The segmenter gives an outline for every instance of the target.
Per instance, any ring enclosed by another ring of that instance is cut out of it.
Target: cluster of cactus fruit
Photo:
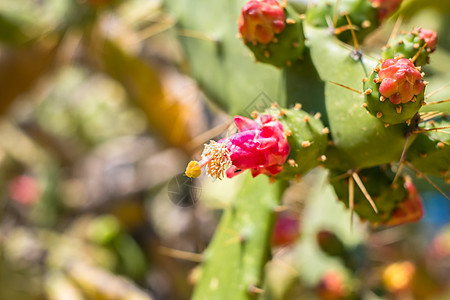
[[[427,82],[423,80],[425,74],[420,68],[429,61],[429,55],[436,50],[437,35],[434,31],[416,27],[412,31],[399,33],[383,48],[382,57],[368,77],[362,77],[362,92],[346,87],[365,99],[361,106],[371,115],[364,118],[377,118],[384,128],[377,127],[373,137],[382,146],[387,137],[377,131],[391,131],[398,136],[398,142],[404,144],[402,156],[396,156],[397,160],[392,160],[392,155],[387,155],[382,162],[366,160],[363,164],[351,161],[346,164],[333,138],[336,132],[323,125],[318,112],[314,117],[302,110],[300,103],[291,108],[281,108],[275,104],[264,112],[253,112],[254,120],[239,116],[235,117],[235,124],[240,131],[235,135],[207,145],[200,162],[191,162],[186,172],[187,176],[196,177],[200,175],[200,168],[205,166],[209,175],[221,179],[225,173],[230,178],[249,168],[254,177],[260,174],[269,174],[271,181],[297,179],[318,165],[322,165],[330,169],[331,181],[339,198],[363,219],[375,224],[393,225],[418,220],[422,214],[420,199],[412,190],[411,181],[395,175],[391,170],[390,163],[408,164],[420,173],[441,176],[448,180],[448,138],[439,131],[448,125],[447,116],[441,112],[431,119],[423,119],[418,111],[425,104],[424,95]],[[239,22],[239,35],[244,43],[253,53],[257,61],[270,64],[279,68],[291,66],[295,62],[301,64],[304,57],[305,45],[304,22],[317,28],[326,28],[331,36],[347,41],[353,37],[356,45],[398,7],[400,1],[379,1],[353,0],[341,1],[339,8],[327,1],[318,1],[309,7],[305,16],[299,14],[286,2],[280,3],[275,0],[251,0],[243,6]],[[354,50],[348,53],[355,63],[363,63],[362,52]],[[333,82],[342,88],[347,86],[343,83]],[[356,182],[358,188],[349,187]],[[327,156],[332,162],[328,165]],[[332,99],[337,102],[343,99]]]
[[[238,36],[253,54],[256,62],[269,64],[281,69],[289,82],[290,77],[310,80],[308,73],[318,75],[324,97],[316,99],[295,95],[296,99],[288,99],[284,108],[276,103],[266,110],[252,113],[252,119],[236,115],[234,120],[239,132],[216,142],[207,143],[201,160],[190,162],[185,175],[198,178],[204,166],[208,175],[220,179],[226,175],[230,178],[248,169],[254,177],[267,175],[277,191],[289,179],[298,179],[316,166],[322,166],[329,170],[329,180],[339,200],[357,214],[361,220],[376,225],[392,226],[419,220],[423,214],[421,200],[410,178],[403,173],[404,166],[427,179],[427,175],[440,176],[448,183],[450,179],[450,138],[445,129],[449,127],[450,120],[445,112],[422,112],[421,107],[435,103],[426,103],[425,91],[427,84],[422,67],[430,61],[429,55],[435,51],[437,38],[435,31],[420,28],[393,34],[387,45],[381,49],[381,59],[377,61],[363,54],[358,45],[389,16],[396,11],[401,1],[377,0],[343,0],[334,2],[326,0],[311,1],[305,14],[299,14],[287,1],[267,0],[250,0],[242,8],[238,23]],[[203,299],[211,290],[206,287],[217,279],[206,276],[205,282],[196,291],[196,298]],[[208,251],[217,250],[224,233],[219,231]],[[302,109],[302,105],[309,108],[317,106],[317,112],[310,114]],[[260,211],[274,209],[269,206],[260,206]],[[218,230],[231,220],[227,218]],[[204,272],[210,271],[206,262]],[[251,286],[260,284],[256,280]],[[241,238],[243,244],[248,240]]]

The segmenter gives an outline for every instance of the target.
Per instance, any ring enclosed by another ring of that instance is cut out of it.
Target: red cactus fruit
[[[278,246],[288,246],[292,244],[296,241],[299,236],[299,218],[298,214],[287,212],[283,212],[278,215],[275,225],[272,237],[272,241],[273,245]]]
[[[207,175],[220,179],[224,176],[225,171],[228,178],[231,178],[245,170],[250,168],[253,178],[260,174],[275,175],[281,172],[290,150],[290,146],[284,133],[282,124],[273,116],[263,114],[253,120],[240,116],[236,116],[234,120],[239,132],[228,138],[222,139],[217,142],[213,141],[206,145],[200,162],[191,161],[188,166],[185,174],[190,177],[199,177],[202,167],[206,167]]]
[[[385,19],[398,9],[402,1],[403,0],[369,0],[371,1],[373,6],[378,9],[378,18],[381,22]]]
[[[423,215],[423,210],[422,201],[417,191],[410,178],[406,177],[405,180],[405,187],[408,193],[407,199],[400,203],[393,213],[391,219],[384,224],[390,226],[413,222],[420,220]]]
[[[34,203],[39,199],[40,193],[40,189],[38,183],[34,177],[27,175],[16,176],[10,183],[9,186],[9,196],[15,201],[26,205],[30,205]]]
[[[413,100],[415,95],[419,94],[424,90],[424,85],[421,73],[416,68],[410,59],[400,58],[386,59],[381,65],[378,75],[381,82],[379,89],[380,94],[386,98],[388,98],[394,104],[407,103]]]
[[[268,44],[274,39],[274,35],[282,32],[285,27],[285,16],[283,8],[276,0],[251,0],[243,6],[239,22],[239,31],[245,41],[256,43]]]
[[[437,33],[432,30],[425,29],[421,28],[418,29],[418,34],[421,40],[425,41],[427,44],[426,48],[428,52],[432,53],[433,52],[436,50],[437,40]]]
[[[336,271],[332,270],[325,273],[321,280],[317,289],[318,294],[320,299],[327,300],[334,300],[345,299],[348,294],[347,288],[344,283],[344,279],[342,274]]]

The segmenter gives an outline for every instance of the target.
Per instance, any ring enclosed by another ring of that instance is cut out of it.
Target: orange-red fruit
[[[414,96],[419,94],[424,90],[424,85],[421,74],[415,67],[413,63],[410,59],[400,58],[386,59],[382,64],[379,72],[378,73],[378,77],[382,80],[379,89],[380,94],[390,100],[394,104],[407,103],[413,100]]]
[[[239,31],[245,41],[256,43],[268,44],[274,39],[274,35],[282,32],[285,27],[285,17],[284,10],[276,0],[252,0],[245,4],[242,10],[239,22]]]

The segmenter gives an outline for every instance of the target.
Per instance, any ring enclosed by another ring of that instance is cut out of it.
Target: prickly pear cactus
[[[267,0],[263,1],[249,1],[242,9],[242,13],[239,22],[239,32],[244,43],[253,53],[257,61],[268,63],[281,68],[290,65],[303,57],[304,41],[302,22],[299,16],[291,6],[287,4],[280,5],[276,0]]]
[[[227,180],[242,173],[249,173],[238,197],[224,215],[213,240],[206,253],[194,293],[194,299],[252,299],[262,292],[263,268],[270,251],[269,237],[273,226],[273,208],[280,203],[281,194],[291,179],[301,180],[301,176],[318,166],[326,168],[330,175],[330,183],[338,199],[362,220],[374,225],[391,226],[417,221],[423,214],[421,201],[410,178],[405,175],[405,168],[424,177],[431,175],[449,179],[448,131],[449,123],[446,113],[432,108],[449,101],[427,102],[426,89],[428,82],[432,85],[436,74],[426,75],[422,68],[436,48],[436,33],[419,27],[408,33],[395,34],[383,49],[374,49],[380,60],[364,54],[358,46],[397,9],[401,1],[369,0],[312,1],[305,11],[296,11],[283,0],[218,1],[166,0],[167,7],[178,20],[177,25],[191,72],[211,99],[234,117],[237,133],[217,141],[207,142],[199,160],[190,162],[186,170],[186,176],[197,177],[204,171],[211,177]],[[261,90],[276,102],[271,108],[263,107],[250,114],[246,109]],[[191,12],[208,11],[193,18]],[[186,31],[198,33],[186,35]]]

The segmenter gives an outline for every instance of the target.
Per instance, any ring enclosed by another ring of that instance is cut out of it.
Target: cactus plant
[[[192,74],[204,88],[207,95],[231,115],[241,114],[243,108],[250,106],[254,96],[261,90],[277,100],[277,104],[254,113],[253,120],[240,116],[234,117],[239,133],[207,145],[199,162],[191,162],[186,170],[188,176],[199,177],[201,167],[206,166],[208,174],[217,178],[232,177],[248,169],[255,178],[247,177],[243,190],[233,206],[226,211],[206,255],[194,295],[195,299],[250,299],[260,292],[263,265],[268,258],[270,244],[266,238],[259,240],[260,244],[257,248],[253,236],[267,236],[273,225],[273,207],[280,200],[270,199],[271,205],[262,205],[262,192],[278,197],[290,179],[298,179],[319,164],[329,170],[331,183],[338,197],[362,219],[376,225],[390,226],[416,221],[423,215],[421,202],[410,179],[402,174],[402,167],[406,165],[423,176],[436,175],[448,179],[448,137],[441,131],[448,127],[448,121],[442,112],[425,112],[426,103],[424,74],[421,69],[436,46],[436,34],[424,29],[416,29],[411,33],[397,35],[384,50],[378,49],[381,62],[364,54],[358,45],[372,32],[397,8],[400,2],[359,0],[317,1],[307,8],[305,19],[284,2],[280,3],[274,0],[220,1],[210,4],[184,0],[166,0],[168,7],[178,19],[178,29],[199,30],[206,39],[196,39],[184,36],[180,38],[191,66]],[[188,6],[193,10],[206,9],[212,13],[194,19],[182,10]],[[279,71],[260,63],[255,64],[249,52],[235,37],[238,32],[240,37],[258,60],[283,69]],[[235,232],[236,243],[229,247],[226,241],[231,239],[230,232]],[[267,174],[270,178],[270,185],[261,184]],[[251,223],[249,238],[242,232]],[[400,162],[397,174],[392,171],[392,166]],[[236,20],[241,15],[238,28],[229,20]],[[221,17],[211,22],[214,10]],[[431,81],[434,75],[426,78]]]

